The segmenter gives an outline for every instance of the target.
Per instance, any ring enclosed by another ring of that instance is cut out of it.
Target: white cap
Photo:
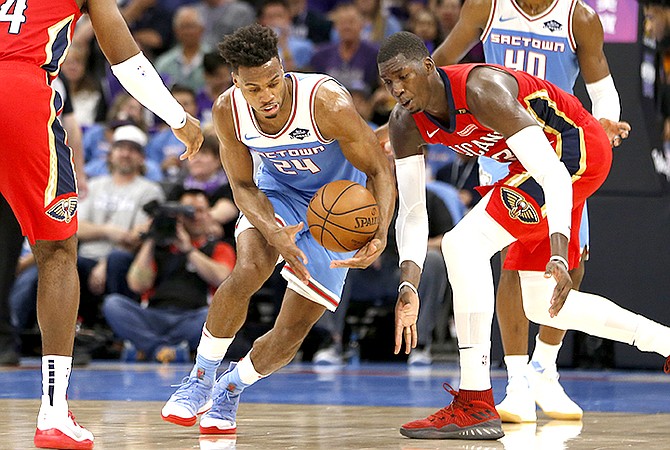
[[[134,125],[124,125],[115,129],[112,138],[112,142],[115,143],[123,141],[131,142],[139,146],[143,149],[148,142],[148,138],[146,134],[141,129]]]

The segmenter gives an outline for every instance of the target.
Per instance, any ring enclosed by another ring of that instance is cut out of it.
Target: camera
[[[166,247],[172,244],[176,239],[176,230],[177,220],[179,216],[184,216],[189,218],[193,218],[195,214],[195,210],[193,206],[183,205],[177,202],[168,202],[160,203],[156,199],[142,206],[144,211],[153,218],[151,225],[147,233],[144,234],[143,238],[153,238],[157,247]]]

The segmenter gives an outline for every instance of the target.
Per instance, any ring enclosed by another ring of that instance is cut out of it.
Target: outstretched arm
[[[395,226],[401,273],[395,313],[395,354],[400,352],[404,340],[406,354],[417,345],[418,333],[416,326],[419,309],[418,287],[427,250],[428,234],[428,220],[426,207],[425,166],[423,151],[424,142],[411,115],[403,108],[396,106],[392,112],[389,122],[389,130],[390,140],[396,155],[396,174],[398,186],[399,208]]]
[[[186,145],[186,151],[181,155],[181,159],[189,158],[195,154],[199,149],[203,139],[198,120],[185,112],[183,108],[174,98],[168,90],[152,65],[140,51],[129,30],[127,25],[118,8],[115,0],[87,0],[87,8],[91,23],[100,46],[107,59],[112,66],[112,71],[126,90],[141,103],[161,118],[173,129],[175,136]]]

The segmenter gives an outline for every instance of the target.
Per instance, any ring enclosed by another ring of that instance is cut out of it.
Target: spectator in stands
[[[203,128],[212,123],[212,107],[215,100],[227,89],[232,86],[232,82],[231,69],[217,51],[213,51],[205,54],[203,60],[204,77],[205,85],[196,93],[196,101],[198,112],[198,116],[201,122]]]
[[[162,175],[161,180],[165,190],[168,191],[171,187],[180,183],[185,175],[183,168],[183,162],[178,158],[185,150],[184,144],[175,137],[170,127],[166,124],[162,123],[149,141],[145,148],[146,162],[160,168]],[[187,113],[197,117],[196,93],[190,88],[182,85],[174,85],[170,90],[176,100],[177,100]]]
[[[383,6],[382,0],[354,0],[353,2],[363,17],[364,23],[362,35],[362,39],[379,45],[383,39],[403,29],[401,22]]]
[[[97,123],[87,128],[83,133],[84,171],[90,177],[108,174],[108,157],[111,146],[114,129],[119,125],[131,123],[139,127],[142,131],[147,132],[149,128],[146,117],[148,111],[135,99],[125,92],[119,94],[112,103],[104,123]],[[151,167],[147,167],[148,178],[157,180]],[[160,171],[155,175],[160,177]]]
[[[74,117],[81,127],[86,128],[97,122],[104,120],[107,108],[106,101],[103,95],[101,85],[88,69],[88,60],[89,52],[87,47],[73,45],[70,49],[68,56],[63,63],[61,69],[61,75],[67,84],[71,102],[74,109]]]
[[[141,49],[150,60],[154,60],[158,56],[169,48],[173,43],[174,35],[173,37],[172,22],[173,12],[165,4],[165,0],[160,1],[152,0],[121,0],[119,8],[131,31],[133,36]]]
[[[205,192],[212,208],[210,214],[219,228],[218,233],[215,226],[210,227],[211,232],[223,237],[225,241],[234,245],[234,228],[239,211],[233,200],[233,194],[219,157],[219,143],[214,133],[206,130],[204,134],[205,138],[200,150],[194,157],[187,162],[188,175],[183,183],[183,188],[187,190],[192,189],[199,189]],[[170,197],[174,197],[173,193]]]
[[[329,42],[332,24],[325,16],[318,11],[308,8],[307,4],[307,0],[288,0],[290,10],[295,33],[297,36],[309,39],[313,44],[318,45]]]
[[[273,29],[279,38],[278,46],[279,54],[282,60],[283,65],[286,71],[291,71],[302,70],[307,68],[314,53],[314,44],[306,38],[298,36],[294,29],[287,0],[264,0],[259,9],[258,20],[260,24]]]
[[[439,20],[434,12],[427,8],[418,9],[409,19],[407,29],[407,30],[412,32],[421,38],[422,38],[428,50],[432,53],[438,45],[442,42],[442,38]]]
[[[178,84],[186,86],[197,92],[204,86],[204,79],[203,58],[209,48],[203,41],[203,35],[205,28],[205,20],[197,7],[193,6],[183,6],[178,9],[173,18],[173,29],[175,36],[176,44],[156,59],[156,69],[165,81],[168,86]]]
[[[379,81],[375,62],[378,49],[374,44],[362,40],[362,32],[364,24],[362,15],[353,4],[344,4],[337,7],[333,14],[334,26],[339,36],[339,42],[326,45],[316,52],[311,61],[311,66],[314,71],[329,74],[346,86],[351,86],[362,83],[371,93],[378,87]]]
[[[200,0],[195,6],[197,7],[205,21],[204,25],[205,29],[203,39],[204,45],[214,50],[223,36],[233,33],[237,28],[249,25],[256,21],[256,13],[253,7],[247,2],[238,0]]]
[[[204,191],[188,190],[181,195],[179,204],[192,208],[192,214],[182,213],[174,218],[174,235],[167,235],[165,230],[158,232],[149,232],[131,265],[127,278],[131,289],[142,296],[142,304],[120,294],[113,294],[106,297],[103,306],[104,316],[117,336],[125,341],[126,355],[131,356],[133,346],[145,355],[162,363],[190,361],[190,351],[196,350],[207,315],[209,298],[215,289],[230,274],[235,262],[235,253],[231,246],[208,236],[209,203]]]
[[[134,125],[123,125],[114,131],[109,158],[109,174],[91,179],[89,185],[89,196],[78,205],[79,229],[77,235],[80,242],[78,267],[82,284],[82,294],[80,310],[86,307],[86,298],[90,299],[88,310],[89,317],[97,314],[97,301],[100,295],[109,291],[110,283],[114,284],[114,290],[126,291],[118,278],[125,279],[125,273],[133,254],[140,242],[140,234],[147,230],[149,217],[143,210],[143,206],[153,200],[162,200],[164,195],[160,186],[144,177],[144,147],[147,141],[146,133]],[[115,264],[108,266],[108,258],[114,250],[118,252],[114,260]]]

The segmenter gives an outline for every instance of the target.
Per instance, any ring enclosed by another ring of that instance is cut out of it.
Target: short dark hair
[[[221,55],[217,52],[212,51],[205,54],[203,58],[203,64],[204,72],[211,75],[216,73],[216,72],[220,67],[224,67],[227,65],[226,62]]]
[[[197,95],[195,91],[191,88],[187,86],[182,84],[176,83],[170,88],[170,92],[174,95],[174,94],[185,93],[189,95],[194,99],[196,99]]]
[[[236,72],[240,66],[245,67],[257,67],[261,66],[269,61],[274,57],[279,58],[277,45],[278,41],[278,37],[272,29],[263,26],[259,24],[254,24],[237,29],[233,34],[225,36],[218,47],[221,55],[232,67]]]
[[[428,49],[421,38],[410,32],[402,31],[393,34],[384,40],[377,55],[377,64],[383,63],[401,54],[403,54],[407,59],[416,60],[421,60],[426,57],[430,56]]]

